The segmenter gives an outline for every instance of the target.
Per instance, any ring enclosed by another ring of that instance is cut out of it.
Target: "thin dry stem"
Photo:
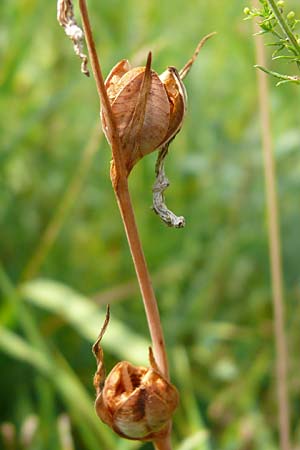
[[[79,4],[93,72],[95,79],[98,93],[105,118],[108,132],[112,148],[113,162],[111,170],[112,183],[114,188],[125,229],[138,280],[144,303],[146,315],[151,336],[154,355],[158,365],[164,376],[169,380],[168,366],[164,339],[156,300],[138,233],[130,196],[128,186],[126,169],[122,155],[122,150],[114,118],[106,90],[94,42],[90,24],[85,0],[79,0]],[[170,435],[164,440],[154,444],[157,450],[171,450]]]
[[[151,337],[152,341],[155,358],[162,373],[169,380],[169,375],[167,359],[163,334],[159,317],[159,313],[156,300],[149,273],[145,259],[141,243],[139,237],[133,210],[128,188],[124,188],[123,184],[119,183],[119,187],[116,193],[117,197],[118,205],[120,209],[128,241],[143,299]]]
[[[179,72],[180,78],[183,80],[188,74],[190,70],[200,51],[206,42],[206,41],[218,33],[216,32],[212,32],[202,38],[200,42],[198,44],[195,50],[193,55],[189,60]]]
[[[107,126],[107,131],[110,137],[112,153],[115,170],[114,178],[113,182],[114,186],[118,184],[118,179],[126,177],[126,171],[122,155],[120,141],[112,110],[106,90],[102,73],[94,41],[85,0],[79,0],[79,4],[80,8],[85,35],[93,73],[95,80],[98,94],[101,102],[101,106],[104,114]]]
[[[271,275],[273,296],[274,322],[274,333],[277,357],[276,358],[277,389],[278,399],[278,415],[280,439],[280,446],[281,450],[291,450],[290,435],[290,422],[287,374],[288,370],[287,341],[284,324],[285,320],[284,306],[283,283],[281,249],[281,244],[279,227],[278,204],[276,189],[276,184],[275,165],[272,145],[270,115],[269,105],[270,103],[268,91],[267,75],[259,70],[258,74],[259,102],[261,118],[265,179],[268,223],[269,245],[271,268]],[[256,38],[256,56],[258,65],[266,66],[265,50],[263,42],[261,38]]]
[[[127,175],[125,165],[122,156],[120,141],[116,129],[114,118],[106,91],[93,39],[86,6],[85,0],[79,0],[80,7],[92,66],[98,92],[107,121],[111,130],[112,140],[113,159],[112,180],[125,228],[136,270],[145,306],[150,332],[153,342],[153,348],[155,357],[162,372],[167,379],[168,377],[168,368],[161,328],[157,304],[151,282],[138,233],[128,187]]]

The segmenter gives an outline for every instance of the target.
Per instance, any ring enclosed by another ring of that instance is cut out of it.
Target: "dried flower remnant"
[[[168,153],[169,145],[181,128],[183,116],[180,125],[169,138],[169,139],[162,147],[159,152],[155,168],[156,180],[152,188],[153,196],[153,209],[160,217],[163,222],[170,227],[181,228],[185,226],[185,217],[175,215],[166,205],[164,199],[164,192],[169,186],[169,181],[165,174],[164,165],[164,160]],[[165,85],[171,96],[174,112],[174,116],[178,115],[178,111],[180,111],[180,106],[178,107],[179,97],[184,103],[184,113],[186,110],[187,96],[185,88],[183,84],[183,79],[187,76],[201,49],[207,40],[217,33],[213,32],[201,39],[195,50],[193,55],[179,72],[174,68],[170,67],[159,77],[165,80]],[[176,80],[177,89],[174,89],[174,80]],[[176,77],[171,78],[172,70]]]
[[[93,347],[93,351],[97,361],[97,369],[94,379],[94,384],[97,396],[95,404],[96,411],[101,420],[108,425],[120,436],[127,439],[144,441],[162,439],[169,433],[169,421],[178,404],[179,397],[176,389],[161,373],[156,364],[151,347],[149,351],[150,368],[135,366],[126,361],[119,362],[111,371],[105,380],[103,353],[100,343],[109,322],[109,308],[104,324],[98,338]]]
[[[169,184],[164,172],[163,161],[167,153],[169,144],[176,135],[180,131],[186,111],[187,97],[185,88],[182,81],[188,73],[200,50],[206,41],[216,33],[212,33],[203,38],[198,45],[193,56],[179,73],[175,67],[169,67],[160,75],[151,69],[151,53],[149,53],[146,66],[132,68],[127,60],[122,60],[114,66],[105,81],[105,86],[112,109],[121,143],[124,161],[128,175],[136,163],[144,156],[156,150],[161,148],[156,166],[156,182],[153,188],[153,209],[167,225],[179,228],[184,226],[185,222],[183,217],[178,217],[167,208],[164,202],[163,192]],[[103,110],[101,116],[103,129],[109,143],[111,144],[112,140]]]
[[[170,68],[160,76],[151,69],[151,53],[149,53],[146,66],[142,67],[131,68],[130,63],[126,60],[120,61],[111,71],[105,81],[105,85],[115,119],[123,151],[123,155],[128,174],[139,160],[144,156],[158,149],[171,139],[181,126],[185,111],[185,92],[183,86],[177,87],[177,82],[181,83],[176,69]],[[101,116],[104,131],[109,142],[112,142],[103,112]]]
[[[153,189],[153,209],[168,226],[179,228],[185,226],[185,219],[181,216],[177,217],[173,212],[168,209],[164,201],[164,192],[169,185],[164,169],[164,159],[168,152],[169,145],[181,128],[186,111],[187,98],[183,80],[189,72],[201,49],[207,40],[217,33],[213,32],[204,37],[199,43],[193,55],[179,72],[173,67],[169,67],[160,76],[151,69],[151,52],[149,53],[146,66],[132,68],[127,60],[122,60],[114,66],[103,84],[101,68],[97,62],[93,70],[97,73],[96,78],[100,77],[99,84],[101,103],[101,118],[103,130],[112,149],[117,142],[121,150],[119,158],[125,161],[117,163],[124,167],[127,178],[136,163],[144,156],[160,148],[155,170],[156,179]],[[64,28],[66,33],[73,41],[76,54],[82,59],[82,72],[89,76],[87,68],[87,56],[82,52],[84,33],[77,25],[74,15],[72,0],[58,0],[57,7],[57,17],[59,22]],[[117,190],[120,168],[116,172],[115,163],[114,150],[111,171],[111,179]],[[85,2],[79,2],[83,19],[88,31],[90,28]],[[89,30],[88,43],[94,47],[92,36]]]
[[[88,59],[86,55],[83,52],[84,34],[80,27],[77,24],[74,14],[73,5],[71,0],[58,0],[57,5],[57,19],[59,23],[64,29],[66,34],[73,42],[75,54],[78,55],[82,62],[81,67],[81,72],[88,76],[89,76],[89,70],[87,69]]]
[[[167,154],[168,150],[168,144],[159,151],[159,153],[155,168],[156,180],[154,184],[152,189],[153,195],[153,209],[157,215],[158,214],[165,224],[177,228],[181,228],[185,226],[185,218],[182,216],[177,216],[170,210],[169,210],[164,201],[164,192],[169,186],[169,181],[165,174],[164,167],[164,160]]]

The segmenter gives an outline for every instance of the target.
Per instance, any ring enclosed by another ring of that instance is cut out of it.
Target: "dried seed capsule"
[[[207,40],[216,33],[210,33],[200,41],[192,56],[178,73],[175,67],[170,67],[159,76],[151,68],[151,53],[149,53],[146,66],[132,68],[127,60],[122,60],[112,69],[105,82],[106,87],[122,149],[127,176],[138,161],[147,154],[160,149],[156,165],[156,181],[153,187],[153,209],[168,226],[180,228],[186,224],[183,216],[177,216],[165,205],[164,192],[169,185],[169,182],[165,175],[164,166],[164,160],[168,152],[168,148],[171,141],[181,129],[186,110],[187,98],[183,80],[187,76],[201,49]],[[104,113],[101,109],[101,119],[104,132],[109,143],[113,142],[111,131],[107,125]],[[114,183],[118,180],[112,164],[111,176]]]
[[[101,420],[112,428],[116,433],[125,438],[135,440],[149,440],[162,439],[169,432],[169,421],[178,404],[179,397],[176,388],[170,383],[165,378],[160,372],[155,362],[151,348],[149,352],[150,368],[134,366],[128,362],[124,361],[117,364],[104,381],[103,353],[100,342],[108,322],[108,317],[98,339],[94,345],[93,350],[97,360],[97,369],[94,380],[97,396],[95,404],[96,411]]]
[[[129,62],[125,60],[120,61],[111,71],[106,80],[105,84],[111,105],[120,139],[124,152],[125,162],[129,172],[139,159],[164,145],[178,132],[181,127],[185,111],[186,97],[185,90],[177,70],[173,67],[169,68],[160,76],[150,68],[151,62],[151,53],[149,55],[146,67],[131,68]],[[103,113],[101,115],[104,131],[109,142],[110,138]]]

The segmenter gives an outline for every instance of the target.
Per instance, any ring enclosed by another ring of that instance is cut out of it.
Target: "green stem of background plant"
[[[290,42],[293,46],[296,53],[300,56],[300,46],[297,41],[297,40],[294,35],[288,24],[279,10],[278,6],[274,0],[267,0],[281,28]]]

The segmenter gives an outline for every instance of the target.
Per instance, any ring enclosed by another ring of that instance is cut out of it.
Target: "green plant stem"
[[[290,435],[290,421],[287,374],[288,370],[287,341],[285,330],[285,320],[282,267],[281,247],[281,243],[279,227],[278,202],[276,190],[276,184],[275,163],[273,153],[271,133],[270,112],[269,108],[270,102],[268,91],[267,78],[266,74],[258,70],[259,105],[261,118],[262,138],[266,193],[269,247],[271,270],[272,294],[274,317],[274,334],[276,350],[276,368],[278,407],[278,415],[280,442],[280,450],[291,450]],[[262,39],[258,38],[256,41],[256,58],[259,66],[265,66],[265,48]]]
[[[291,29],[288,24],[285,20],[280,12],[278,7],[275,1],[273,0],[268,0],[268,2],[281,28],[288,39],[293,46],[298,56],[300,56],[300,47]]]
[[[279,79],[283,82],[292,82],[296,84],[300,84],[300,77],[298,76],[292,76],[281,74],[278,73],[267,69],[267,68],[264,67],[259,65],[255,65],[254,67],[259,69],[267,74]]]

